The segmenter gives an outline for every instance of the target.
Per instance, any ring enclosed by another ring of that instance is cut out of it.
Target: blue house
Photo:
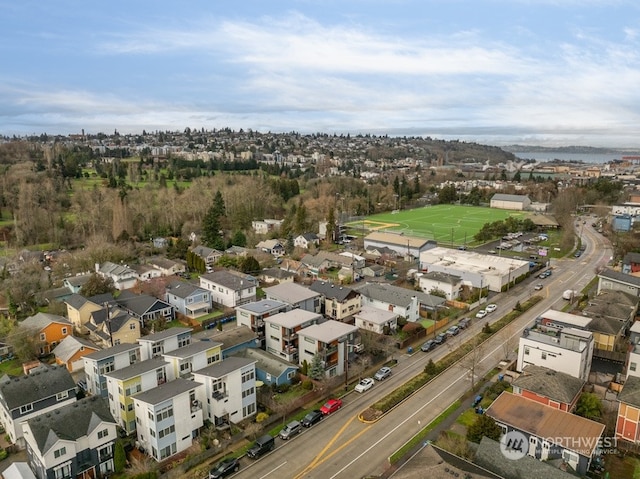
[[[235,355],[257,361],[255,367],[257,380],[261,381],[266,385],[276,385],[291,384],[291,380],[297,375],[299,369],[298,365],[286,361],[276,356],[261,349],[253,348],[248,348]]]
[[[613,218],[612,227],[614,231],[619,231],[626,232],[630,231],[633,223],[632,217],[629,215],[618,215]]]
[[[210,293],[206,290],[198,286],[191,283],[179,281],[175,281],[166,286],[165,301],[173,306],[177,312],[190,318],[195,318],[209,313],[212,307],[212,299]]]

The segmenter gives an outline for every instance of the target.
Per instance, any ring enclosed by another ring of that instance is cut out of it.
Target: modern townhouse
[[[257,281],[253,276],[222,270],[200,276],[200,287],[210,292],[213,303],[232,308],[244,304],[256,301]]]
[[[361,296],[359,292],[345,286],[337,285],[333,283],[319,280],[312,283],[309,288],[312,291],[318,293],[322,296],[322,313],[327,317],[338,321],[349,322],[361,308]]]
[[[360,349],[361,345],[356,326],[347,324],[332,320],[329,320],[321,324],[314,324],[298,331],[298,338],[299,349],[298,364],[302,365],[305,361],[311,365],[314,359],[317,354],[322,362],[326,377],[340,376],[345,373],[349,354],[353,351]]]
[[[191,333],[193,328],[181,327],[173,327],[155,333],[144,336],[138,339],[141,349],[141,358],[144,360],[157,357],[161,357],[165,352],[169,352],[189,345],[192,341]]]
[[[283,283],[263,289],[267,300],[278,301],[289,304],[291,309],[299,308],[314,313],[321,313],[321,295],[303,286],[293,283]]]
[[[172,350],[163,354],[164,359],[171,364],[169,366],[173,371],[173,376],[186,379],[192,378],[192,372],[198,370],[222,360],[222,343],[208,340],[197,340],[186,346]]]
[[[153,358],[135,363],[122,369],[112,371],[104,374],[107,382],[108,400],[111,413],[119,425],[129,434],[133,433],[136,428],[136,422],[135,411],[132,396],[140,392],[147,391],[167,382],[174,380],[173,369],[169,367],[169,363],[162,358]]]
[[[38,479],[95,478],[106,478],[115,471],[114,462],[114,450],[117,437],[116,423],[109,411],[108,404],[104,398],[92,396],[82,399],[74,403],[30,419],[23,427],[27,451],[28,464]]]
[[[83,357],[85,376],[88,394],[108,398],[107,381],[105,374],[128,367],[141,360],[140,345],[138,344],[121,343],[112,347],[95,352]]]
[[[301,309],[294,309],[289,311],[279,313],[265,318],[265,347],[266,351],[287,361],[296,364],[299,362],[299,332],[303,329],[323,321],[322,315]]]
[[[197,389],[196,396],[204,408],[204,417],[210,421],[216,427],[221,428],[228,427],[231,423],[236,424],[254,415],[257,409],[256,390],[256,375],[255,368],[256,360],[238,357],[227,357],[222,361],[193,372],[193,380],[204,385],[202,389]]]
[[[24,447],[22,428],[22,423],[32,418],[52,411],[60,407],[76,401],[76,384],[68,370],[63,366],[52,366],[40,369],[27,375],[16,378],[11,378],[7,376],[0,378],[0,419],[11,441],[20,447]]]
[[[262,340],[265,335],[265,325],[264,320],[270,316],[289,310],[291,306],[283,302],[272,300],[261,300],[235,307],[236,313],[236,321],[238,326],[247,326]]]
[[[50,354],[53,350],[63,339],[72,334],[73,325],[68,320],[61,316],[53,314],[39,312],[32,316],[28,317],[20,323],[20,329],[33,336],[36,342],[39,355],[45,355]]]
[[[162,461],[191,447],[204,424],[202,404],[197,398],[197,391],[203,388],[202,384],[189,380],[178,378],[174,380],[147,391],[136,394],[133,398],[137,425],[136,430],[137,440],[141,447],[146,451],[157,461]]]
[[[167,284],[165,295],[165,301],[174,307],[177,312],[189,318],[196,318],[210,312],[212,307],[212,301],[210,292],[202,288],[191,283],[180,281],[175,281]]]

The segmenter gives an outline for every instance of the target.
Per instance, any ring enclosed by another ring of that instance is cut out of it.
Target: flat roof
[[[265,322],[276,324],[283,327],[290,328],[315,320],[322,320],[322,315],[320,314],[299,309],[295,309],[293,310],[279,313],[264,319]]]
[[[549,309],[540,315],[541,318],[573,325],[582,328],[587,328],[589,324],[592,320],[592,318],[584,316],[576,315],[560,311]]]
[[[375,324],[383,324],[394,319],[398,317],[398,314],[388,311],[369,306],[363,306],[359,312],[355,314],[355,317],[371,322]]]
[[[463,269],[468,271],[493,275],[505,275],[509,273],[510,269],[516,269],[524,267],[529,267],[529,261],[516,259],[512,257],[478,253],[473,251],[466,251],[441,247],[436,247],[423,251],[420,255],[420,262],[435,265],[439,265],[445,267],[452,267],[459,270]]]
[[[434,241],[428,239],[410,236],[407,236],[401,233],[394,233],[390,232],[376,231],[367,235],[364,239],[366,241],[380,242],[398,246],[420,248],[426,244]]]
[[[194,381],[181,378],[176,378],[152,389],[135,394],[132,398],[152,405],[156,405],[168,400],[179,395],[194,389],[202,384]]]
[[[298,331],[298,335],[315,339],[324,343],[329,343],[358,331],[358,328],[354,325],[347,324],[333,320],[329,320],[321,324],[315,324]]]
[[[186,346],[167,352],[163,353],[164,356],[179,358],[187,358],[201,352],[206,351],[210,349],[219,348],[222,346],[222,342],[195,340],[197,341],[192,341],[192,343]]]
[[[288,306],[287,304],[279,301],[264,299],[266,300],[262,300],[244,304],[236,307],[236,310],[245,310],[250,312],[259,314],[260,313],[268,312]]]
[[[168,365],[169,363],[162,358],[154,358],[135,363],[127,367],[107,373],[104,375],[117,380],[125,380]]]

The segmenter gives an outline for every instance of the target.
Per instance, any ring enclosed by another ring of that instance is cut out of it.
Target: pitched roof
[[[640,277],[634,276],[620,272],[610,269],[606,269],[599,273],[597,277],[610,279],[622,283],[626,283],[638,288],[640,288]]]
[[[628,376],[622,390],[618,395],[618,401],[640,408],[640,377],[632,376]]]
[[[502,201],[519,202],[523,202],[529,199],[527,195],[515,195],[511,194],[495,193],[491,198],[491,200]]]
[[[411,303],[414,296],[421,303],[433,307],[437,307],[445,303],[446,299],[421,292],[387,284],[371,283],[366,283],[356,286],[353,288],[364,296],[376,300],[390,304],[405,307]]]
[[[81,295],[76,293],[74,293],[64,300],[64,302],[76,310],[81,308],[82,306],[88,302],[90,302],[88,299]]]
[[[623,259],[623,264],[629,264],[633,263],[637,264],[640,263],[640,253],[634,252],[630,252],[626,253]]]
[[[4,377],[0,383],[0,394],[3,398],[9,410],[11,410],[23,405],[33,403],[45,398],[53,396],[60,392],[75,389],[76,385],[74,380],[69,372],[64,365],[43,368],[37,372],[27,375],[12,379],[8,377]]]
[[[138,400],[151,405],[156,405],[193,389],[203,384],[194,381],[181,378],[177,378],[149,390],[135,394],[133,397]]]
[[[252,360],[257,361],[256,368],[277,377],[292,369],[299,369],[299,365],[291,363],[261,349],[255,348],[246,348],[234,355],[234,356],[246,358]]]
[[[422,274],[422,278],[428,279],[429,280],[436,281],[449,284],[454,285],[458,284],[461,280],[461,276],[451,274],[438,271],[433,271]]]
[[[180,298],[184,299],[194,294],[199,293],[205,293],[206,290],[192,283],[183,281],[173,281],[166,286],[166,292],[174,295]]]
[[[206,367],[193,372],[194,375],[201,375],[214,378],[220,378],[225,376],[232,372],[256,363],[256,360],[252,359],[231,356],[226,358],[221,362],[212,364]]]
[[[363,320],[369,322],[380,325],[380,324],[384,324],[398,317],[398,315],[390,311],[388,311],[369,306],[363,306],[359,312],[355,314],[355,317]]]
[[[216,272],[203,274],[200,278],[223,286],[235,291],[239,291],[256,286],[256,280],[252,276],[233,273],[226,270],[222,270]]]
[[[359,296],[359,293],[348,287],[334,284],[334,283],[319,280],[314,282],[310,285],[309,289],[320,294],[326,298],[335,299],[340,302],[344,301],[355,296]]]
[[[76,287],[81,287],[85,284],[91,279],[92,275],[93,274],[84,274],[82,275],[72,276],[64,279],[66,280],[63,280],[68,283],[70,285]]]
[[[423,238],[408,236],[401,233],[396,233],[380,231],[369,233],[365,238],[365,242],[377,242],[390,244],[396,246],[401,246],[404,248],[411,247],[419,249],[430,243],[435,244],[434,240],[428,240]],[[366,245],[367,249],[370,250],[372,246]],[[398,253],[394,251],[394,255]]]
[[[107,400],[99,396],[90,396],[73,403],[30,419],[28,423],[40,453],[44,454],[60,440],[76,441],[90,434],[104,423],[117,424],[110,412]]]
[[[553,443],[587,457],[592,455],[604,430],[605,425],[576,415],[553,408],[523,397],[506,392],[504,392],[486,409],[486,414],[491,417],[497,422],[535,436],[541,438],[553,439]]]
[[[519,387],[556,401],[569,404],[580,394],[585,381],[565,373],[555,371],[544,367],[533,365],[527,365],[524,369],[522,374],[513,382],[513,386]]]
[[[116,300],[118,304],[137,315],[142,316],[153,308],[158,309],[158,307],[163,308],[173,307],[164,301],[146,294],[142,294],[138,295],[128,291],[123,291]]]
[[[279,268],[270,268],[268,269],[263,269],[260,273],[261,276],[275,278],[279,280],[292,278],[296,276],[295,273],[290,272]]]
[[[83,348],[95,351],[100,349],[92,342],[83,338],[71,336],[67,336],[56,346],[53,352],[55,357],[66,363],[79,351]]]
[[[32,316],[27,318],[20,323],[21,326],[27,328],[34,328],[38,330],[42,330],[52,323],[56,323],[61,324],[67,326],[71,326],[71,323],[65,318],[61,316],[53,314],[47,313],[39,312]]]

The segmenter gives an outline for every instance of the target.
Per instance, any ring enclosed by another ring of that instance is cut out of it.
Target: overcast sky
[[[0,134],[103,132],[131,132],[228,127],[278,132],[367,133],[397,135],[418,135],[502,145],[511,143],[629,147],[640,147],[640,1],[556,0],[412,0],[190,1],[129,1],[0,0]]]

